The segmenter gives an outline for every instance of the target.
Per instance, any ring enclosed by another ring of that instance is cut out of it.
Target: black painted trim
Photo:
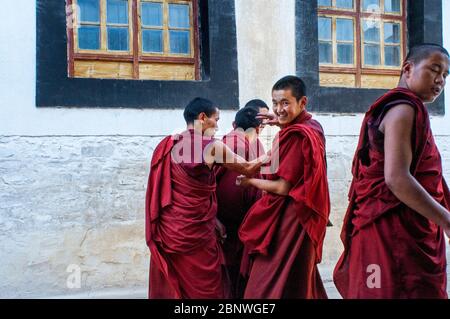
[[[319,83],[319,60],[317,17],[317,0],[296,0],[296,74],[304,79],[308,89],[309,109],[315,112],[329,113],[333,112],[342,113],[361,113],[366,112],[368,108],[376,99],[387,91],[382,89],[346,88],[321,87]],[[442,0],[408,0],[408,48],[419,43],[428,42],[442,44]],[[436,115],[443,115],[445,111],[444,93],[437,100],[428,106],[430,113]]]
[[[41,107],[89,107],[112,108],[183,108],[194,97],[201,96],[212,100],[224,109],[237,109],[239,104],[239,95],[235,7],[234,0],[199,0],[199,10],[201,73],[202,81],[170,81],[136,80],[92,79],[68,78],[67,55],[67,45],[65,7],[65,1],[59,0],[37,0],[37,50],[36,59],[37,71],[36,88],[36,106]]]

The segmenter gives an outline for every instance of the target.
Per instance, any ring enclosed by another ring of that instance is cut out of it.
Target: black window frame
[[[296,0],[296,6],[295,10],[296,18],[295,24],[296,30],[296,74],[304,80],[307,86],[307,93],[309,100],[309,110],[320,113],[364,113],[374,101],[389,90],[383,89],[329,87],[320,86],[319,77],[318,19],[318,0]],[[442,15],[442,0],[407,0],[407,44],[408,48],[424,42],[443,44]],[[445,115],[445,98],[443,92],[438,99],[427,107],[431,115]]]
[[[139,80],[79,78],[68,77],[68,51],[66,25],[66,1],[60,0],[56,1],[36,0],[36,16],[36,107],[112,108],[169,109],[182,109],[192,99],[198,95],[212,100],[222,109],[237,109],[239,104],[239,93],[235,5],[234,0],[199,0],[199,10],[200,70],[201,80],[183,81]]]

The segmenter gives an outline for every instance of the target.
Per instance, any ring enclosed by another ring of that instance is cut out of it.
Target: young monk
[[[168,136],[159,143],[153,154],[146,198],[146,240],[151,252],[149,298],[224,298],[229,297],[227,282],[222,269],[223,261],[222,251],[215,233],[217,206],[215,177],[212,168],[217,161],[227,168],[250,176],[258,170],[261,163],[257,161],[248,162],[235,154],[221,142],[211,138],[216,131],[219,118],[219,110],[211,101],[197,97],[188,104],[183,113],[187,124],[187,130],[178,136]],[[222,240],[225,236],[223,228],[218,227]]]
[[[245,218],[239,231],[239,237],[249,251],[250,262],[243,261],[243,266],[249,264],[250,268],[241,270],[249,278],[243,298],[323,298],[327,297],[317,266],[321,259],[323,242],[330,209],[325,157],[325,139],[321,125],[306,111],[307,100],[304,83],[299,77],[288,76],[279,80],[272,88],[273,109],[281,129],[275,139],[271,152],[271,160],[276,161],[279,156],[279,167],[275,172],[266,176],[266,180],[241,176],[237,180],[238,185],[255,187],[266,193],[251,208]],[[271,118],[270,123],[275,123]]]
[[[379,98],[369,109],[363,121],[359,142],[353,162],[353,179],[349,194],[350,203],[345,218],[341,236],[345,249],[334,271],[334,281],[343,298],[447,298],[446,286],[447,282],[445,242],[444,232],[450,236],[450,194],[442,174],[441,158],[431,131],[429,116],[424,103],[431,103],[442,93],[449,70],[449,54],[443,47],[433,44],[424,44],[412,48],[402,66],[402,73],[398,87]]]
[[[215,167],[217,186],[218,214],[218,218],[225,227],[227,236],[223,244],[226,265],[230,278],[233,298],[238,298],[242,297],[242,289],[243,285],[242,281],[239,277],[239,273],[243,250],[243,246],[238,237],[238,229],[244,217],[248,210],[261,195],[257,188],[252,187],[244,188],[236,186],[236,179],[239,174],[222,166]],[[250,161],[258,158],[258,151],[256,142],[260,127],[261,121],[256,118],[259,112],[251,108],[244,108],[236,113],[234,124],[235,129],[223,137],[223,142],[235,153]]]

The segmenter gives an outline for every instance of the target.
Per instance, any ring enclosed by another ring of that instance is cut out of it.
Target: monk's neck
[[[194,125],[195,124],[188,124],[186,130],[189,131],[193,131],[194,133],[202,135],[203,133],[202,128]]]

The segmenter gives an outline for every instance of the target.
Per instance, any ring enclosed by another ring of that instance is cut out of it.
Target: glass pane
[[[189,5],[170,4],[169,7],[169,27],[185,28],[189,28],[190,27],[189,18]]]
[[[351,44],[337,44],[337,63],[342,64],[353,64],[353,45]]]
[[[378,0],[363,0],[363,10],[366,11],[371,11],[369,12],[375,11],[380,12],[380,1]]]
[[[78,17],[81,22],[99,22],[100,20],[100,13],[99,0],[78,0],[77,3],[79,7],[79,13]]]
[[[321,42],[319,44],[319,62],[322,63],[332,63],[332,47],[331,43],[327,43]]]
[[[380,65],[380,49],[379,45],[374,45],[368,44],[370,45],[364,45],[364,64],[367,65]]]
[[[82,26],[78,28],[78,43],[79,49],[96,50],[100,49],[100,28],[95,26]]]
[[[108,50],[123,51],[128,51],[128,42],[129,44],[128,37],[128,28],[117,28],[109,27],[107,28],[108,40]]]
[[[385,12],[401,13],[400,12],[400,0],[385,0]]]
[[[353,41],[353,20],[347,19],[336,19],[336,39],[339,41]]]
[[[338,8],[353,9],[353,0],[336,0],[336,7]]]
[[[394,23],[384,23],[384,30],[385,42],[388,43],[400,43],[400,24]]]
[[[190,52],[190,32],[188,31],[171,31],[169,32],[170,44],[170,53],[189,54]]]
[[[400,66],[400,46],[385,46],[385,65],[388,66]]]
[[[318,2],[318,6],[325,6],[330,7],[332,5],[331,0],[319,0]]]
[[[143,30],[142,33],[142,47],[144,52],[154,52],[159,53],[163,52],[163,44],[162,31],[156,30]]]
[[[331,18],[329,18],[319,17],[318,22],[319,39],[322,40],[331,40]]]
[[[363,27],[364,35],[364,41],[366,42],[370,41],[379,43],[380,41],[380,35],[379,24],[375,22],[369,21],[364,21]]]
[[[162,11],[162,3],[142,2],[141,5],[141,14],[142,24],[148,26],[162,26],[163,22],[162,23],[163,18]]]
[[[108,0],[107,3],[107,23],[128,24],[128,1],[126,0]]]

